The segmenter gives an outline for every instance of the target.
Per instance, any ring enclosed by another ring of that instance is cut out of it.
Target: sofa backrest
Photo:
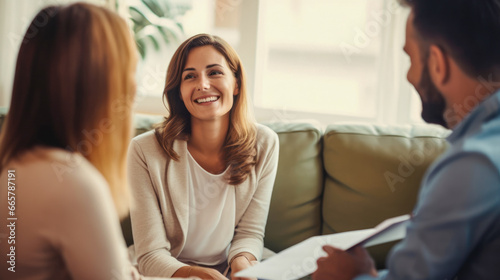
[[[429,165],[448,147],[444,137],[448,136],[448,131],[436,126],[424,125],[402,126],[348,125],[332,125],[326,128],[324,138],[324,163],[326,174],[323,210],[324,223],[322,233],[325,234],[372,227],[389,217],[411,213],[416,200],[422,178]]]
[[[322,207],[323,225],[321,234],[326,234],[374,227],[387,218],[411,213],[415,204],[423,176],[429,166],[448,146],[445,138],[450,132],[439,126],[429,125],[383,126],[379,125],[347,124],[341,124],[328,126],[324,135],[323,161],[326,173]],[[375,247],[370,251],[378,266],[382,267],[391,244]]]
[[[319,127],[309,123],[273,123],[275,124],[266,124],[278,134],[280,145],[279,160],[277,174],[272,196],[270,209],[266,229],[264,242],[266,247],[276,252],[283,250],[309,237],[321,234],[322,221],[321,216],[321,207],[324,179],[322,156],[322,132]]]

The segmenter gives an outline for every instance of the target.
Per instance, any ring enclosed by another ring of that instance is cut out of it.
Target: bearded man
[[[412,10],[407,22],[405,51],[411,59],[411,66],[406,77],[418,92],[423,105],[422,116],[425,121],[442,125],[454,130],[448,138],[451,147],[428,170],[422,182],[419,197],[408,226],[406,237],[390,251],[387,261],[387,270],[377,272],[369,255],[363,247],[359,246],[346,252],[329,246],[323,247],[329,256],[318,259],[318,269],[313,275],[313,279],[388,279],[410,280],[415,279],[474,279],[500,279],[500,90],[500,0],[403,0]]]

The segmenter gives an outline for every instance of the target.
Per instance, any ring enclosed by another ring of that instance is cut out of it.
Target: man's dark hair
[[[400,0],[411,7],[414,15],[414,27],[421,39],[426,53],[430,44],[435,44],[451,55],[465,73],[474,78],[481,76],[487,78],[491,75],[494,80],[500,79],[500,0]]]

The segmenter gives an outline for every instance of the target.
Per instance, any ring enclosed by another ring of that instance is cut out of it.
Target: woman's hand
[[[258,280],[255,278],[244,278],[236,277],[234,274],[258,263],[256,260],[250,260],[246,257],[242,255],[235,257],[231,263],[231,279],[234,280]]]
[[[228,279],[224,276],[218,271],[214,269],[210,268],[203,267],[197,266],[184,266],[177,270],[172,276],[174,278],[180,278],[197,277],[201,279],[208,280],[226,280]]]

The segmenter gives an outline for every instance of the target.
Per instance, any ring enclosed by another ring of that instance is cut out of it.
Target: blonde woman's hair
[[[108,182],[118,213],[123,217],[128,211],[128,185],[126,181],[126,155],[131,133],[131,110],[135,92],[133,76],[137,59],[136,49],[126,22],[115,13],[105,8],[83,3],[78,3],[66,6],[51,6],[40,11],[31,23],[22,41],[17,61],[11,103],[0,137],[0,171],[6,168],[6,164],[24,152],[37,146],[57,147],[81,154],[96,167]]]
[[[236,52],[229,44],[219,37],[207,34],[199,34],[190,38],[181,44],[174,54],[168,67],[165,88],[163,93],[164,103],[166,99],[169,115],[161,125],[156,129],[155,133],[158,141],[170,158],[178,160],[179,156],[173,149],[173,144],[176,139],[185,139],[191,134],[191,116],[181,99],[180,88],[182,73],[190,51],[195,48],[203,46],[211,46],[224,56],[237,81],[239,92],[234,98],[233,106],[230,112],[230,121],[228,133],[226,137],[223,149],[225,162],[229,167],[228,182],[233,185],[237,185],[245,181],[256,162],[255,156],[256,132],[255,123],[249,107],[248,95],[246,89],[246,79],[243,67],[240,59]]]

